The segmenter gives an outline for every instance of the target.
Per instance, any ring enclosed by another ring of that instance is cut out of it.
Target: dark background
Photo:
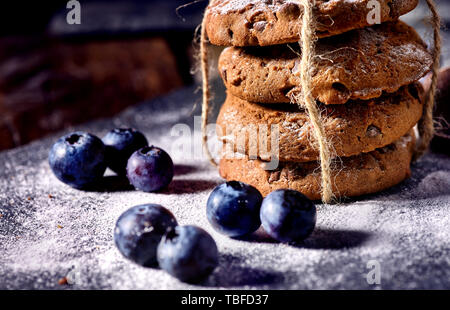
[[[193,39],[195,27],[200,23],[206,0],[176,11],[178,7],[188,2],[177,0],[137,0],[127,1],[81,0],[81,25],[69,25],[66,21],[68,0],[47,0],[43,1],[18,1],[1,5],[0,14],[0,150],[14,147],[31,141],[51,132],[93,119],[115,115],[126,107],[193,83],[193,78],[190,72],[193,62]]]
[[[164,94],[195,82],[190,69],[195,66],[194,58],[195,50],[193,42],[195,28],[201,23],[202,13],[207,4],[206,0],[178,9],[177,8],[192,1],[174,0],[81,0],[81,25],[70,25],[66,24],[67,0],[47,0],[43,1],[16,1],[6,4],[2,3],[0,11],[0,151],[30,142],[51,132],[93,119],[112,116],[129,106]],[[421,6],[403,18],[410,24],[414,26],[429,43],[430,32],[425,23],[428,12],[422,0]],[[437,0],[444,23],[448,27],[450,9],[449,0]],[[448,47],[443,45],[443,65],[448,65]],[[444,31],[444,43],[448,42],[448,32]]]

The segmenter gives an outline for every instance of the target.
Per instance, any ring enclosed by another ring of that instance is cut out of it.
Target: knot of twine
[[[331,162],[332,158],[330,150],[330,146],[326,138],[325,130],[320,112],[312,95],[312,78],[310,72],[313,65],[315,43],[317,39],[315,32],[315,22],[313,14],[313,9],[315,4],[315,0],[295,0],[303,6],[303,15],[300,17],[302,21],[301,28],[299,35],[299,43],[302,53],[300,69],[301,94],[297,94],[291,97],[291,102],[305,108],[311,122],[314,134],[319,146],[319,158],[321,170],[321,178],[322,202],[327,203],[333,202],[334,197],[332,187],[331,173],[332,175]],[[426,0],[428,6],[432,14],[432,24],[434,35],[434,44],[432,74],[432,78],[430,88],[425,100],[423,115],[418,125],[420,139],[414,153],[414,159],[416,160],[422,156],[428,148],[434,134],[433,115],[434,104],[437,82],[437,76],[439,68],[439,61],[441,46],[440,27],[441,23],[434,0]],[[203,18],[201,27],[200,50],[200,54],[202,81],[202,144],[205,152],[210,162],[215,166],[218,166],[210,151],[207,144],[208,139],[207,130],[209,111],[209,103],[211,95],[209,84],[209,72],[208,43],[206,29],[206,18]]]

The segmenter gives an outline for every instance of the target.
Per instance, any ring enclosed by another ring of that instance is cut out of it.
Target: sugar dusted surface
[[[222,182],[216,170],[204,160],[186,158],[186,154],[172,149],[175,138],[170,136],[170,128],[177,123],[185,123],[193,127],[193,115],[199,115],[199,94],[193,95],[193,87],[128,110],[115,119],[99,121],[78,127],[102,136],[112,127],[124,125],[135,126],[144,131],[151,143],[162,147],[173,155],[177,176],[166,192],[152,194],[129,190],[112,176],[107,179],[108,191],[90,192],[77,191],[57,181],[47,166],[47,152],[56,135],[21,148],[0,153],[0,289],[185,289],[202,288],[283,289],[380,289],[450,288],[450,158],[442,155],[430,154],[413,166],[411,178],[398,186],[379,194],[367,196],[332,206],[319,206],[317,229],[309,239],[296,246],[274,243],[261,230],[253,236],[242,240],[229,239],[213,231],[205,217],[205,205],[209,193],[216,184]],[[115,221],[122,212],[134,205],[148,202],[159,203],[170,209],[181,224],[195,224],[204,228],[214,236],[220,252],[220,266],[207,281],[198,286],[183,284],[158,269],[144,269],[124,259],[114,246],[112,234]],[[381,285],[369,285],[366,280],[367,264],[371,260],[377,260],[381,265]],[[67,277],[70,285],[59,285],[58,280]],[[201,136],[197,133],[194,145],[199,146]]]

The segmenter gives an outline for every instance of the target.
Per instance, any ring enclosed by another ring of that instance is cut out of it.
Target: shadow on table
[[[159,192],[165,194],[191,194],[201,192],[208,190],[212,190],[219,183],[215,182],[206,180],[186,179],[174,179],[167,188]]]
[[[290,245],[294,247],[310,249],[324,249],[335,250],[358,247],[364,244],[371,236],[369,233],[355,230],[337,230],[316,228],[312,234],[306,240]],[[259,230],[249,235],[237,238],[236,239],[241,241],[261,243],[279,243],[272,238],[261,228]]]
[[[320,249],[337,250],[358,247],[362,245],[371,238],[371,234],[366,232],[354,230],[344,230],[322,229],[316,229],[311,236],[302,242],[294,245],[295,246],[300,248],[315,249]]]
[[[179,179],[174,179],[167,188],[155,192],[153,193],[168,194],[191,194],[201,192],[208,190],[213,189],[218,183],[211,181],[204,180],[186,179],[181,180]],[[84,191],[91,192],[109,193],[118,192],[133,191],[135,190],[128,180],[125,176],[112,175],[108,176],[105,176],[99,183],[94,186],[90,188],[84,189]]]
[[[241,257],[229,254],[222,254],[219,259],[220,261],[218,267],[208,279],[203,283],[201,285],[209,287],[223,287],[254,286],[275,285],[283,282],[284,278],[282,273],[265,269],[242,266],[243,262]]]
[[[195,166],[192,165],[176,164],[174,166],[174,175],[176,176],[181,175],[185,175],[190,174],[199,170],[199,168]]]

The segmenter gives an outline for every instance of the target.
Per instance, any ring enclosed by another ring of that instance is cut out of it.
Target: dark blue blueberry
[[[218,250],[215,241],[207,232],[200,228],[195,226],[178,226],[174,229],[169,231],[163,238],[158,246],[157,255],[159,266],[164,270],[173,276],[184,282],[195,283],[203,280],[215,269],[218,264]]]
[[[261,226],[260,215],[260,209],[263,198],[259,191],[254,187],[244,183],[235,181],[231,181],[220,185],[215,188],[210,195],[207,202],[207,217],[212,226],[218,231],[223,234],[233,237],[241,236],[255,231]]]
[[[173,163],[171,157],[163,150],[154,146],[147,146],[137,151],[129,158],[127,166],[127,176],[131,184],[137,189],[147,192],[154,192],[166,187],[171,181],[173,177],[174,171]]]
[[[176,219],[170,211],[160,205],[154,204],[137,205],[128,210],[120,216],[116,223],[114,234],[115,243],[120,252],[127,258],[142,266],[151,267],[157,266],[157,262],[156,253],[159,242],[165,233],[177,225]]]
[[[49,164],[56,177],[63,182],[73,187],[82,189],[93,186],[102,178],[106,168],[105,159],[105,147],[102,141],[97,137],[85,132],[74,132],[60,138],[52,147],[49,153]]]
[[[147,139],[145,137],[142,133],[131,128],[116,128],[107,133],[102,140],[106,147],[106,161],[109,168],[120,175],[126,175],[126,168],[128,160],[134,152],[148,145]]]
[[[294,190],[285,190],[284,189],[274,191],[264,198],[261,208],[260,216],[263,227],[268,234],[275,239],[282,242],[291,242],[300,241],[308,237],[314,229],[316,221],[316,208],[313,202],[301,193]]]

